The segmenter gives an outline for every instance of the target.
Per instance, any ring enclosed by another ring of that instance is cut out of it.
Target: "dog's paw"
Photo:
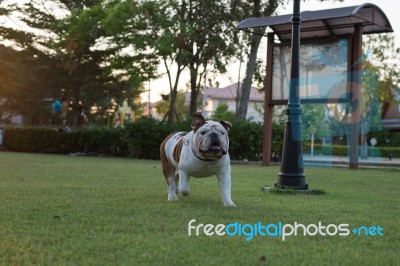
[[[175,195],[172,195],[168,196],[168,201],[179,201],[178,197]]]
[[[224,207],[235,207],[237,206],[233,203],[235,202],[229,201],[231,202],[224,202]]]
[[[189,196],[190,195],[190,191],[187,187],[186,189],[179,189],[179,192],[184,196]]]

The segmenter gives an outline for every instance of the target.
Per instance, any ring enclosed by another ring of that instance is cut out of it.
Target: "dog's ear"
[[[198,129],[199,128],[206,123],[205,119],[204,118],[201,114],[193,114],[192,126],[192,130],[193,129],[195,133]]]
[[[232,124],[230,122],[226,121],[220,121],[220,125],[221,123],[228,132],[232,127]]]

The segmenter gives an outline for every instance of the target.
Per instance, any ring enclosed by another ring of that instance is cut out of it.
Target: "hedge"
[[[314,147],[314,154],[328,155],[347,156],[349,153],[349,147],[344,145],[329,145],[315,144]],[[368,146],[368,156],[383,157],[394,157],[399,158],[400,156],[400,147],[376,147],[372,148],[371,146]],[[307,145],[303,145],[303,151],[308,154],[311,150],[311,148],[309,144],[305,144]],[[361,147],[358,149],[360,149],[359,153],[361,153]]]
[[[128,156],[141,159],[159,159],[159,147],[164,138],[174,131],[191,131],[191,121],[183,121],[177,124],[171,125],[146,117],[144,117],[133,123],[128,124],[123,128],[83,128],[69,133],[61,132],[51,128],[23,127],[10,127],[5,129],[4,141],[4,145],[8,150],[20,152],[53,153],[78,153],[108,155],[119,156]],[[230,132],[230,152],[231,158],[237,160],[239,159],[260,160],[262,155],[262,125],[258,123],[235,121]]]
[[[79,130],[68,133],[49,128],[38,128],[34,127],[22,128],[6,128],[4,136],[4,146],[11,151],[22,152],[45,153],[59,153],[63,154],[68,153],[75,153],[79,152],[86,153],[117,155],[128,155],[126,143],[123,141],[124,131],[120,129],[106,129],[96,128]]]
[[[145,116],[133,123],[128,124],[123,128],[84,128],[67,133],[51,128],[27,127],[9,127],[2,130],[5,131],[3,142],[7,150],[21,152],[54,153],[64,154],[73,153],[80,153],[100,155],[125,156],[142,159],[159,159],[159,146],[164,138],[174,131],[191,131],[191,121],[184,121],[170,125]],[[262,124],[245,121],[232,121],[233,126],[229,133],[230,139],[230,155],[233,160],[247,160],[257,161],[262,159],[262,139],[263,131]],[[341,145],[328,145],[314,144],[315,154],[347,156],[349,147]],[[272,151],[274,156],[280,157],[283,138],[283,126],[274,122],[273,127]],[[390,157],[400,157],[400,148],[394,147],[376,147],[372,150],[370,146],[368,153],[370,157],[373,151],[375,156]],[[310,146],[307,142],[302,145],[306,154],[310,151]]]

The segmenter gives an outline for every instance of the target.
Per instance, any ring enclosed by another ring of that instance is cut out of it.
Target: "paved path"
[[[311,156],[308,154],[304,154],[303,159],[305,167],[338,167],[349,168],[349,157],[345,156],[329,156],[321,155]],[[376,168],[380,167],[387,168],[400,168],[400,158],[392,158],[390,161],[389,158],[369,157],[365,159],[359,158],[359,168]],[[234,164],[249,164],[260,165],[263,163],[259,161],[246,161],[232,160],[231,163]],[[271,164],[276,166],[282,164],[279,162],[271,162]]]
[[[345,156],[327,156],[321,155],[311,156],[306,154],[302,156],[306,167],[319,166],[335,166],[348,167],[349,163],[349,157]],[[376,167],[389,167],[387,168],[400,167],[400,158],[392,158],[391,160],[388,158],[373,157],[369,157],[365,159],[359,158],[359,168]]]

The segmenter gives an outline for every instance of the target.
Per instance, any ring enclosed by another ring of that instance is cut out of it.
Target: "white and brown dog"
[[[186,196],[190,194],[188,183],[190,176],[199,178],[213,175],[217,176],[222,199],[224,206],[235,207],[235,205],[231,199],[231,175],[230,158],[228,153],[229,143],[228,132],[232,125],[228,122],[224,121],[216,122],[210,120],[206,121],[202,115],[193,115],[192,132],[181,132],[173,133],[166,138],[162,143],[160,147],[160,155],[162,163],[163,171],[168,187],[168,201],[178,201],[177,193],[178,191]]]

